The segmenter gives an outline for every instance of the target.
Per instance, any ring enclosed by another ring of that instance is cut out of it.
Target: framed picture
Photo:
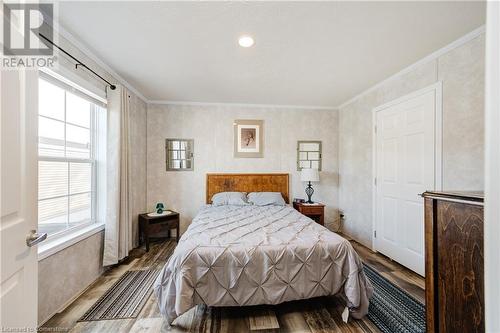
[[[263,120],[235,120],[234,125],[234,157],[247,158],[259,158],[263,157]]]

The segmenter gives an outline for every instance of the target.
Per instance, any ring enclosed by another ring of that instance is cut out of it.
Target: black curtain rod
[[[115,90],[116,86],[112,84],[86,65],[72,55],[62,48],[49,39],[45,36],[39,32],[39,36],[57,48],[76,62],[75,67],[78,68],[78,66],[82,66],[100,79],[108,84],[111,90]]]

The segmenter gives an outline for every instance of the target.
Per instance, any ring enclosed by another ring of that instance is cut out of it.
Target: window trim
[[[69,80],[63,76],[49,70],[39,70],[39,77],[50,83],[55,85],[64,90],[74,94],[91,102],[101,107],[106,108],[107,101],[99,96],[84,88]]]
[[[54,235],[46,241],[41,243],[38,247],[38,261],[45,259],[93,235],[105,229],[104,223],[89,223],[88,225],[84,225],[68,229],[64,232],[59,233]]]
[[[40,79],[44,80],[61,88],[68,92],[79,96],[85,99],[91,103],[91,123],[89,128],[73,124],[71,122],[61,121],[61,122],[87,129],[95,128],[91,133],[90,141],[91,149],[91,155],[87,159],[47,156],[37,156],[37,161],[56,161],[72,163],[91,163],[92,172],[91,183],[91,219],[80,224],[60,231],[47,236],[47,240],[38,246],[38,261],[42,260],[103,230],[105,225],[98,213],[98,207],[101,203],[97,197],[98,185],[98,156],[97,149],[102,149],[97,146],[99,139],[98,135],[99,129],[98,117],[99,108],[107,109],[107,102],[96,99],[94,95],[90,93],[85,89],[63,77],[56,77],[46,73],[41,72]],[[46,118],[51,119],[50,117],[39,115]]]

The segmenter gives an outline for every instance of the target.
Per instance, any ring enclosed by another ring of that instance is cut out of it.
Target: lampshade
[[[310,182],[308,181],[315,182],[319,182],[319,174],[318,169],[309,169],[303,168],[301,171],[301,181],[306,182]]]

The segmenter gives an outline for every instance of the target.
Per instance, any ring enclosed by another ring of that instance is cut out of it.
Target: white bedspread
[[[373,289],[363,272],[362,262],[348,241],[311,220],[289,206],[221,206],[217,207],[207,206],[200,211],[180,240],[178,245],[156,280],[154,287],[161,312],[170,324],[174,319],[194,306],[202,303],[212,306],[240,306],[264,304],[276,304],[288,301],[337,294],[343,295],[353,317],[360,318],[366,314]]]

